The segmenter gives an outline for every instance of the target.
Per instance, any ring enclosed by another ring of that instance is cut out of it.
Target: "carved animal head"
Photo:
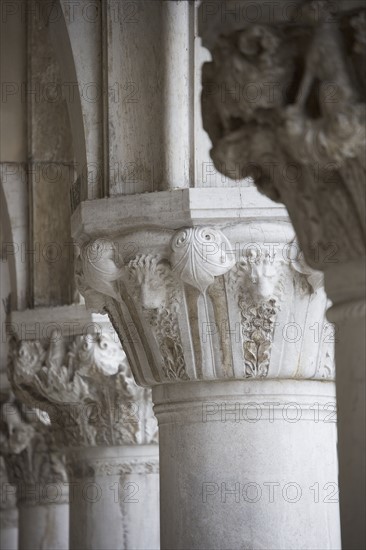
[[[171,283],[171,269],[168,262],[158,256],[144,255],[139,255],[129,263],[130,276],[133,281],[139,285],[140,291],[140,299],[143,308],[148,310],[159,309],[165,306],[169,298]]]

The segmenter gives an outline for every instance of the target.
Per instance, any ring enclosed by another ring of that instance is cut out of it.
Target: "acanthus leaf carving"
[[[27,492],[26,488],[30,486],[39,486],[43,487],[49,484],[67,482],[67,477],[64,457],[57,448],[55,438],[49,424],[49,420],[46,414],[39,414],[39,410],[27,408],[21,403],[9,392],[8,400],[1,403],[0,435],[1,447],[1,455],[5,464],[10,482],[17,486],[18,491],[17,495],[18,500],[26,497]]]
[[[25,355],[24,349],[39,349],[38,342],[13,342],[9,367],[13,384],[17,392],[26,401],[48,411],[60,439],[66,446],[93,445],[112,445],[157,442],[157,426],[153,416],[150,391],[136,385],[133,378],[124,352],[116,336],[106,332],[77,336],[67,347],[62,343],[55,344],[56,334],[52,338],[48,349],[41,354],[42,360],[33,364],[32,370],[24,359]],[[59,355],[64,348],[64,356]]]
[[[169,262],[158,256],[140,255],[129,262],[129,279],[135,286],[135,292],[132,288],[131,291],[140,302],[143,309],[143,313],[157,340],[161,354],[163,364],[162,369],[166,378],[172,380],[178,379],[185,380],[189,379],[186,372],[184,354],[179,330],[178,313],[180,299],[180,292],[179,285],[173,275]]]
[[[221,229],[200,226],[184,228],[171,233],[165,230],[161,233],[155,253],[149,253],[146,243],[140,248],[143,252],[126,262],[120,257],[119,264],[122,268],[115,267],[115,282],[114,291],[118,296],[104,295],[104,305],[122,341],[126,343],[126,352],[137,380],[144,385],[150,385],[191,380],[243,377],[281,376],[282,366],[271,369],[272,349],[276,349],[276,359],[285,346],[288,356],[294,354],[295,372],[286,358],[282,376],[316,376],[318,359],[303,355],[300,364],[301,349],[290,345],[281,335],[288,323],[299,326],[296,330],[308,332],[311,338],[311,330],[308,326],[308,311],[314,312],[321,321],[324,294],[318,292],[322,282],[322,275],[309,268],[301,257],[287,257],[288,251],[299,247],[293,242],[283,241],[282,258],[263,254],[263,247],[257,243],[255,249],[238,257],[236,248],[245,244],[237,241],[234,249],[227,235],[225,225]],[[239,226],[245,231],[245,223],[240,222],[236,225],[228,227],[228,235],[240,235]],[[240,340],[227,337],[228,330],[235,332],[240,325]],[[126,236],[115,239],[124,245]]]

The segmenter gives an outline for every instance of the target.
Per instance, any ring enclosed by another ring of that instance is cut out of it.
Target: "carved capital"
[[[289,6],[276,2],[257,1],[257,21],[249,20],[248,2],[227,0],[214,6],[208,0],[201,3],[199,15],[202,42],[212,52],[212,61],[203,66],[202,110],[204,126],[212,141],[211,155],[217,168],[229,177],[251,176],[260,190],[269,197],[286,205],[308,264],[323,271],[331,271],[338,264],[362,259],[365,255],[365,149],[366,145],[365,102],[365,14],[363,1],[337,2],[298,0]]]
[[[113,242],[104,240],[101,257],[108,251],[108,262],[113,251],[115,266],[109,264],[108,273],[114,273],[112,293],[109,280],[105,285],[100,257],[93,266],[92,253],[98,245],[93,240],[85,243],[79,262],[78,271],[81,291],[108,314],[122,342],[135,377],[141,385],[148,385],[199,380],[281,378],[334,379],[333,354],[334,329],[324,318],[326,299],[322,286],[322,275],[307,267],[297,245],[291,238],[291,230],[263,220],[259,227],[236,220],[236,224],[218,224],[214,226],[185,227],[174,230],[159,229],[134,232],[116,238]],[[140,252],[132,258],[123,252],[130,238]]]
[[[47,344],[36,341],[21,341],[14,338],[11,343],[9,370],[11,381],[17,394],[22,400],[47,412],[61,444],[67,447],[152,443],[157,441],[157,426],[152,410],[150,390],[139,387],[134,381],[124,352],[115,333],[106,329],[99,333],[80,335],[68,341],[55,332]]]
[[[1,455],[5,465],[8,479],[10,483],[16,486],[18,503],[23,502],[38,504],[42,502],[47,503],[51,497],[48,488],[49,486],[53,492],[55,485],[61,485],[67,482],[67,477],[64,457],[57,448],[56,442],[50,427],[50,423],[48,415],[37,410],[28,408],[18,401],[10,394],[8,399],[1,402],[0,431]]]

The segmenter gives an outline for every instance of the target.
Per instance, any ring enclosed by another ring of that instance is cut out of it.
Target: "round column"
[[[70,503],[70,550],[98,550],[102,548],[117,550],[159,550],[159,524],[156,520],[156,513],[159,508],[159,461],[157,445],[135,445],[117,447],[98,447],[73,451],[69,458],[70,481],[73,493]]]
[[[173,207],[164,203],[165,196],[158,197],[160,222],[170,228],[154,229],[155,244],[153,248],[147,230],[123,233],[112,242],[102,238],[87,243],[79,260],[79,285],[91,307],[104,305],[123,342],[136,378],[141,384],[153,386],[153,400],[160,427],[161,515],[161,539],[163,549],[250,548],[257,549],[340,548],[334,396],[333,329],[325,320],[327,301],[322,284],[322,275],[310,269],[303,260],[284,212],[255,209],[264,216],[254,222],[251,207],[234,208],[232,202],[240,205],[240,189],[231,189],[227,205],[220,190],[200,190],[179,195]],[[190,216],[198,224],[172,229],[181,208],[187,208],[188,198],[191,202]],[[140,252],[129,262],[123,255],[127,242],[136,242]],[[251,419],[253,402],[259,404],[263,419]],[[213,225],[201,226],[199,222],[207,211]],[[245,502],[242,498],[255,499],[255,489],[263,491],[258,502]],[[278,503],[264,501],[272,492]],[[207,404],[207,421],[201,420]],[[246,410],[250,419],[241,418]],[[326,423],[328,413],[333,425]]]
[[[161,546],[163,550],[187,549],[253,548],[257,549],[280,548],[284,550],[305,549],[341,548],[339,523],[336,445],[335,390],[333,382],[273,380],[260,381],[229,381],[176,384],[157,386],[152,391],[159,425],[161,480],[161,516],[164,520],[161,532]],[[286,517],[286,528],[278,528],[284,521]],[[304,525],[311,525],[311,529],[305,529]]]
[[[18,511],[16,507],[16,487],[8,482],[8,477],[4,458],[0,455],[0,550],[18,550]]]
[[[247,0],[227,1],[214,5],[208,0],[202,0],[199,10],[199,32],[203,45],[212,52],[212,61],[203,66],[202,121],[212,141],[211,155],[218,170],[231,177],[235,174],[251,176],[260,190],[269,197],[286,205],[307,262],[312,268],[324,271],[327,294],[333,305],[327,317],[337,325],[336,357],[339,434],[338,442],[342,544],[346,550],[357,550],[366,546],[366,534],[364,525],[366,492],[365,481],[366,450],[365,439],[365,232],[366,209],[365,192],[365,102],[366,82],[363,75],[366,58],[365,36],[366,24],[364,4],[361,0],[350,2],[293,1],[285,10],[277,1],[259,2],[255,24],[249,13]],[[255,100],[243,92],[236,100],[220,101],[220,91],[227,86],[243,91],[254,87],[257,94]],[[297,38],[306,35],[304,42]],[[223,16],[229,11],[230,17]]]
[[[35,486],[28,486],[25,490],[29,496],[18,500],[19,520],[19,550],[69,550],[69,514],[68,489],[67,484],[54,484],[36,488],[44,494],[40,498],[34,495]]]
[[[152,411],[151,390],[137,386],[132,377],[126,356],[116,335],[108,323],[98,332],[76,337],[70,341],[53,335],[46,347],[38,341],[19,342],[12,345],[12,358],[10,374],[15,387],[24,400],[48,411],[56,438],[67,456],[67,468],[69,473],[70,511],[70,550],[119,550],[140,549],[157,550],[159,546],[159,501],[157,423]],[[29,357],[34,359],[29,370]],[[48,369],[47,378],[42,374]]]
[[[18,513],[16,509],[6,510],[1,509],[0,512],[0,550],[18,550]]]
[[[68,519],[68,493],[67,478],[62,455],[55,448],[55,442],[51,433],[47,415],[42,416],[42,422],[38,411],[31,409],[15,399],[8,389],[8,400],[1,404],[1,449],[9,481],[16,487],[16,493],[18,512],[18,550],[67,550],[69,546]]]
[[[340,499],[342,534],[346,549],[355,550],[366,546],[366,532],[364,527],[366,512],[366,424],[365,379],[366,350],[365,341],[366,327],[365,316],[366,312],[365,297],[366,279],[364,262],[350,262],[349,264],[336,266],[326,271],[325,276],[326,289],[333,303],[327,314],[328,319],[334,323],[336,330],[335,354],[337,369],[337,376],[338,436]]]

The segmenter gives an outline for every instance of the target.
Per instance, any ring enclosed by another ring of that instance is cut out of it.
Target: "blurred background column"
[[[58,445],[65,452],[70,488],[70,549],[144,549],[158,550],[159,544],[159,471],[157,423],[153,415],[150,390],[138,387],[132,378],[125,354],[116,335],[108,322],[98,323],[99,316],[89,315],[81,305],[48,309],[48,323],[46,322],[47,310],[43,310],[37,318],[43,322],[41,330],[52,326],[52,321],[59,310],[58,324],[53,323],[53,332],[49,338],[21,340],[15,334],[11,345],[10,378],[18,396],[27,403],[47,411],[51,420],[51,427]],[[27,312],[13,314],[11,327],[19,331],[26,326],[30,335],[33,321]]]

